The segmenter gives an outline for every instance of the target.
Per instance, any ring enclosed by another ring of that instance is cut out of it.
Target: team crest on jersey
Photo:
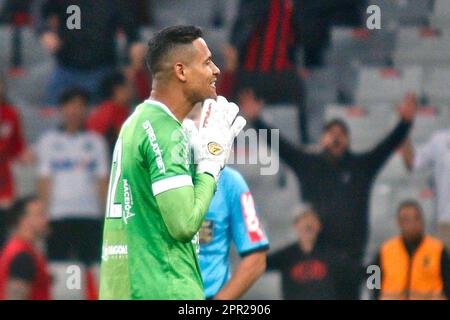
[[[257,242],[264,240],[265,236],[262,230],[256,211],[253,198],[250,192],[246,192],[241,195],[241,203],[243,211],[244,217],[245,222],[249,238],[252,243]]]
[[[223,149],[221,145],[215,142],[211,142],[207,144],[208,150],[211,154],[216,156],[221,154],[223,151]]]

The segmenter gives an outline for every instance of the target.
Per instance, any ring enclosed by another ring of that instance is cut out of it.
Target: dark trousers
[[[8,235],[7,221],[7,217],[8,211],[5,209],[0,209],[0,251],[3,247],[7,239]]]
[[[343,248],[342,250],[347,253],[346,258],[342,266],[341,272],[336,276],[336,286],[337,296],[339,300],[359,300],[361,296],[361,287],[363,279],[362,269],[363,263],[363,256],[359,254],[349,254]]]
[[[69,218],[50,222],[51,232],[47,240],[48,259],[51,261],[62,261],[75,260],[80,261],[87,266],[89,266],[100,261],[103,224],[102,220],[97,219],[75,218]]]
[[[257,98],[262,99],[268,104],[285,103],[290,103],[295,104],[298,108],[298,119],[299,131],[302,144],[309,143],[308,125],[307,116],[305,111],[306,107],[306,94],[303,83],[296,70],[294,69],[280,72],[271,72],[267,73],[243,71],[239,71],[234,89],[234,95],[236,99],[240,91],[247,89],[253,89]]]
[[[13,32],[11,40],[12,46],[11,45],[11,50],[10,63],[11,67],[16,68],[22,67],[22,27],[18,26],[13,27]]]

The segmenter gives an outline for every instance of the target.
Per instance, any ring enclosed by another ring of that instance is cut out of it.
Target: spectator
[[[1,8],[0,16],[0,20],[10,23],[12,26],[11,46],[10,67],[9,74],[13,76],[23,75],[22,63],[23,65],[22,52],[22,31],[23,27],[29,25],[31,22],[31,13],[30,15],[32,0],[6,0],[3,7]]]
[[[319,218],[315,211],[309,208],[298,207],[296,211],[294,222],[294,226],[298,240],[290,245],[269,254],[267,261],[267,271],[280,271],[282,278],[282,287],[283,299],[292,300],[322,300],[337,299],[336,284],[337,273],[345,271],[341,269],[344,255],[326,246],[317,242],[322,226]],[[346,273],[351,271],[345,270]]]
[[[51,233],[47,242],[48,257],[50,261],[57,261],[78,260],[88,266],[100,261],[100,248],[102,228],[102,214],[106,198],[108,169],[106,144],[103,138],[95,133],[90,133],[83,130],[87,98],[86,92],[80,89],[72,89],[63,93],[60,100],[62,123],[61,127],[55,130],[50,130],[39,139],[36,150],[38,161],[38,193],[50,215]]]
[[[96,132],[105,138],[109,145],[111,154],[119,133],[121,126],[128,116],[130,112],[131,92],[130,86],[127,80],[123,74],[119,72],[115,72],[105,77],[101,84],[101,95],[104,100],[92,113],[88,118],[87,123],[87,128],[91,131]]]
[[[268,240],[261,226],[257,215],[252,196],[242,176],[236,171],[228,167],[224,167],[219,180],[217,191],[213,199],[200,231],[200,250],[199,261],[205,288],[206,299],[233,300],[240,298],[256,281],[264,273],[266,262],[266,252],[269,246]],[[233,242],[241,258],[236,270],[231,275],[229,254],[232,242]]]
[[[349,130],[345,123],[339,120],[334,120],[328,123],[324,128],[321,140],[322,152],[316,153],[306,152],[303,148],[295,146],[285,138],[280,137],[279,146],[279,155],[293,170],[298,178],[304,200],[312,204],[317,211],[323,225],[322,240],[327,244],[348,253],[351,258],[351,264],[362,264],[368,233],[368,204],[370,192],[375,177],[386,161],[394,151],[405,139],[410,129],[416,110],[415,96],[409,93],[400,105],[399,111],[401,119],[395,128],[384,140],[371,150],[357,155],[350,150]],[[344,299],[359,299],[359,279],[348,273],[348,279],[342,279],[342,283],[338,285],[339,296]],[[259,117],[262,102],[241,104],[241,108],[247,115],[248,120],[254,120],[255,126],[259,129],[270,129]],[[269,135],[268,142],[272,141]]]
[[[5,221],[8,209],[14,201],[15,197],[14,182],[12,170],[12,161],[16,159],[26,162],[27,158],[25,150],[25,141],[22,132],[19,116],[14,106],[8,103],[6,96],[4,83],[0,77],[0,248],[3,244],[7,231],[5,225]]]
[[[300,2],[299,16],[298,19],[300,25],[299,32],[299,36],[303,51],[303,63],[306,69],[310,70],[319,67],[323,66],[325,50],[330,42],[331,29],[333,25],[346,25],[356,27],[363,26],[363,19],[367,4],[367,0],[336,0],[332,1],[326,0],[304,0]]]
[[[305,110],[305,94],[302,82],[297,72],[292,54],[298,44],[299,24],[297,11],[300,1],[284,0],[241,0],[238,13],[231,34],[230,43],[226,46],[224,51],[225,59],[224,74],[220,85],[219,92],[225,95],[234,95],[239,97],[241,93],[251,90],[259,99],[263,99],[266,103],[295,103],[298,107],[299,131],[303,144],[308,142],[307,124]]]
[[[1,253],[0,258],[0,300],[50,300],[50,279],[45,258],[39,251],[37,247],[38,243],[48,232],[48,218],[42,203],[35,197],[28,197],[17,201],[12,208],[10,216],[10,221],[13,232],[12,236]]]
[[[125,73],[128,79],[133,86],[134,90],[134,100],[140,103],[142,101],[146,100],[150,96],[151,86],[151,76],[148,71],[145,65],[146,46],[142,44],[133,46],[133,47],[130,51],[130,61],[129,65],[125,68]]]
[[[427,143],[416,151],[415,151],[409,139],[405,144],[402,150],[403,155],[406,166],[410,171],[416,171],[431,168],[436,193],[437,215],[437,226],[438,236],[444,243],[448,247],[450,247],[450,186],[450,129],[437,131]]]
[[[50,105],[55,105],[58,97],[65,89],[74,86],[80,87],[88,91],[93,98],[94,102],[99,102],[96,94],[97,88],[101,79],[115,68],[117,61],[115,46],[115,38],[119,28],[124,32],[129,43],[135,42],[138,37],[137,21],[134,17],[135,9],[135,2],[122,0],[80,0],[75,3],[80,9],[81,14],[80,23],[80,29],[69,29],[66,24],[67,15],[67,8],[74,3],[69,0],[47,0],[42,7],[43,19],[47,23],[42,28],[42,41],[44,46],[56,55],[56,65],[50,80],[48,88],[48,97]]]
[[[374,290],[375,299],[404,300],[428,300],[445,299],[450,297],[450,259],[442,241],[425,234],[424,218],[420,204],[413,200],[407,200],[400,204],[397,215],[401,235],[384,242],[373,264],[379,266],[381,270],[381,290]]]

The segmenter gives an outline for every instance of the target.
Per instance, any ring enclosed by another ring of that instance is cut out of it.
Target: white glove
[[[194,154],[194,160],[197,165],[196,173],[201,173],[205,172],[211,174],[217,181],[219,177],[220,172],[229,156],[234,139],[244,127],[246,123],[245,119],[240,116],[236,117],[239,111],[238,105],[230,103],[223,97],[218,96],[217,101],[208,98],[203,104],[201,116],[198,131],[192,120],[184,120],[183,125],[191,143]]]

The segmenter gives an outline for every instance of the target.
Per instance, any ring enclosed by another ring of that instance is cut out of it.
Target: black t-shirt
[[[367,240],[369,223],[368,214],[368,204],[372,184],[378,172],[399,145],[404,141],[411,127],[411,123],[402,120],[397,125],[375,148],[363,153],[355,153],[348,151],[340,160],[333,160],[324,153],[313,153],[293,144],[280,134],[279,141],[279,155],[294,172],[298,179],[302,193],[303,201],[310,203],[315,209],[320,217],[322,224],[321,238],[326,245],[336,247],[355,257],[362,259]],[[257,129],[269,129],[267,141],[271,142],[271,128],[259,118],[255,123]]]
[[[317,246],[308,254],[303,252],[297,243],[295,243],[268,255],[267,262],[267,271],[280,271],[282,276],[282,287],[283,299],[292,300],[316,300],[337,299],[335,283],[335,276],[340,264],[332,250],[322,247]]]
[[[37,270],[35,262],[32,256],[25,252],[21,252],[11,262],[9,270],[9,276],[10,278],[22,280],[27,282],[31,282],[34,280]]]

